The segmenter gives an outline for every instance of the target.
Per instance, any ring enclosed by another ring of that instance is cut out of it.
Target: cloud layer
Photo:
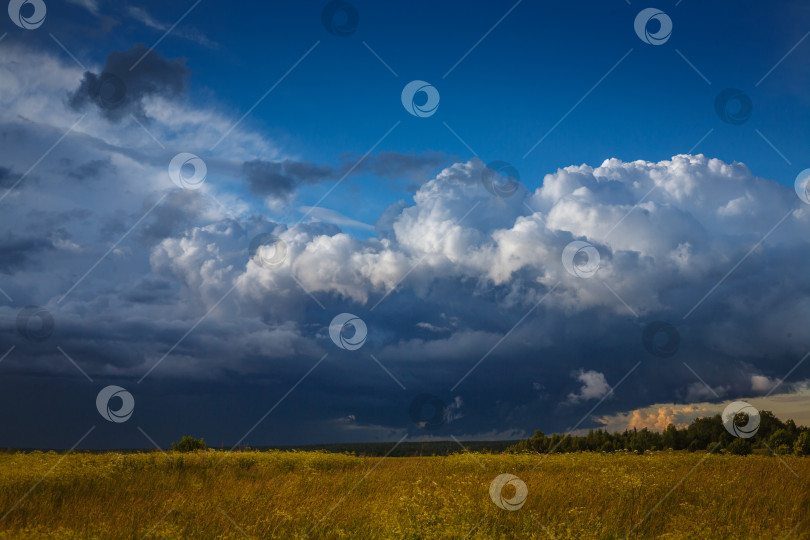
[[[383,178],[402,174],[415,182],[414,194],[378,213],[375,238],[359,239],[340,229],[341,220],[324,211],[284,216],[265,212],[265,196],[295,204],[299,187],[323,183],[324,192],[350,169],[305,161],[286,154],[261,134],[239,127],[215,145],[236,121],[217,107],[193,105],[183,95],[186,72],[182,62],[147,55],[126,85],[126,99],[119,109],[99,108],[98,75],[139,57],[140,48],[108,57],[105,67],[83,72],[43,55],[6,46],[0,121],[3,134],[21,143],[0,165],[1,200],[0,285],[8,296],[0,307],[2,352],[14,344],[15,352],[1,364],[11,382],[45,374],[54,378],[81,377],[59,349],[70,355],[94,380],[110,380],[127,386],[152,422],[193,402],[210,414],[218,436],[231,442],[316,364],[274,427],[292,442],[303,431],[335,439],[360,434],[385,439],[408,430],[421,433],[408,417],[409,402],[420,393],[434,394],[453,408],[437,434],[516,436],[539,427],[547,432],[572,427],[602,398],[601,415],[667,402],[680,403],[765,394],[810,348],[803,323],[810,313],[807,236],[810,214],[790,189],[752,174],[745,165],[681,154],[661,162],[606,160],[599,166],[573,165],[547,175],[533,192],[521,184],[510,197],[497,197],[484,187],[486,167],[476,159],[452,164],[431,178],[425,173],[445,158],[380,153],[359,164],[357,171]],[[210,174],[199,191],[182,191],[168,179],[167,164],[180,151],[198,151]],[[54,335],[42,343],[23,339],[13,323],[23,305],[43,305],[55,317]],[[328,335],[330,320],[343,312],[354,313],[368,325],[368,340],[356,351],[338,349]],[[572,275],[562,262],[564,250],[573,241],[587,242],[599,253],[599,268],[589,279]],[[644,330],[653,320],[669,322],[681,337],[677,350],[667,357],[650,353],[641,340]],[[250,240],[263,234],[284,244],[281,263],[268,266],[249,256]],[[238,426],[215,410],[232,391],[241,414]],[[632,420],[645,426],[680,418],[675,408]],[[57,138],[65,138],[30,174],[23,174]],[[799,368],[781,389],[808,377],[808,370]],[[146,122],[148,132],[124,111]]]

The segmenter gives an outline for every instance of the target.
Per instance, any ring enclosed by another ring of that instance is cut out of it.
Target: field
[[[444,457],[367,458],[317,452],[203,452],[185,454],[173,453],[96,454],[0,453],[0,538],[284,538],[471,538],[625,538],[669,538],[810,538],[810,458],[718,455],[702,453],[658,452],[644,455],[585,453],[552,455],[456,454]],[[488,493],[490,482],[501,473],[514,473],[526,483],[529,493],[524,507],[516,511],[503,510],[494,505]]]

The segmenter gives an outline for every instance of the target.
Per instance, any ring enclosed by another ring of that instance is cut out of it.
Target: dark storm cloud
[[[99,237],[105,241],[114,241],[120,238],[139,220],[143,217],[143,222],[132,232],[133,236],[147,249],[167,237],[178,234],[197,222],[204,211],[206,202],[204,195],[199,191],[177,190],[169,190],[162,201],[156,206],[158,195],[145,199],[138,208],[131,212],[117,210],[103,217],[98,227]]]
[[[140,119],[146,119],[143,103],[144,98],[158,95],[171,98],[181,95],[186,89],[190,71],[183,59],[168,59],[140,44],[137,44],[127,51],[114,51],[107,56],[102,73],[86,72],[78,88],[68,96],[68,104],[78,111],[92,104],[98,107],[109,120],[118,121],[131,113]]]
[[[138,231],[137,236],[143,243],[150,246],[165,238],[179,233],[185,230],[199,219],[199,215],[203,212],[205,202],[203,194],[197,191],[179,190],[171,190],[165,200],[151,211],[148,219]],[[141,216],[155,203],[147,200],[142,207]],[[136,220],[138,216],[132,216],[129,220]]]
[[[0,188],[4,188],[7,189],[12,187],[18,179],[18,176],[12,173],[11,169],[4,167],[0,167]]]
[[[272,162],[261,160],[254,160],[243,164],[243,173],[248,183],[251,193],[262,196],[280,199],[287,199],[300,185],[314,184],[334,177],[335,172],[331,167],[303,162],[298,162],[286,160],[282,162]]]
[[[437,152],[429,152],[422,154],[407,154],[391,151],[383,151],[362,161],[356,169],[361,173],[366,173],[381,177],[395,178],[402,177],[412,179],[420,175],[422,181],[428,180],[427,176],[436,168],[447,164],[449,159],[447,155]],[[343,159],[350,163],[357,161],[361,157],[348,154],[343,156]]]
[[[33,209],[26,213],[26,217],[29,222],[29,229],[45,235],[53,231],[59,234],[61,239],[66,239],[70,237],[66,235],[62,235],[63,228],[68,222],[85,221],[93,215],[89,210],[83,209],[76,209],[64,211],[52,211],[40,209]]]
[[[390,179],[402,178],[422,183],[434,169],[447,162],[448,158],[444,154],[432,152],[419,155],[402,154],[397,152],[388,151],[364,158],[348,154],[341,156],[342,163],[339,167],[287,160],[279,162],[273,162],[257,159],[243,164],[242,172],[252,193],[260,196],[283,200],[289,198],[299,187],[329,181],[336,181],[347,174],[360,175],[367,174]]]
[[[174,288],[170,282],[160,278],[152,277],[147,277],[142,279],[132,286],[122,297],[126,300],[134,303],[147,304],[166,304],[176,300],[176,296]]]
[[[0,273],[12,274],[21,268],[36,254],[53,249],[53,244],[49,239],[38,237],[22,237],[8,234],[4,237],[0,237]]]

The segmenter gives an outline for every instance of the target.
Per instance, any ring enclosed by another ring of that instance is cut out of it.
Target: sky
[[[219,447],[440,438],[513,440],[533,433],[684,425],[740,399],[810,425],[810,342],[803,323],[810,314],[809,212],[803,172],[809,167],[810,6],[801,2],[661,2],[652,7],[633,1],[542,3],[529,0],[485,3],[267,2],[235,8],[211,1],[127,4],[98,0],[11,2],[0,31],[0,359],[0,447],[161,448],[189,433]]]

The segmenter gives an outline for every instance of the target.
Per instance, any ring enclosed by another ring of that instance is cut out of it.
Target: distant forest
[[[662,433],[645,429],[611,433],[601,429],[591,430],[585,435],[554,434],[548,437],[541,431],[535,431],[533,436],[525,440],[463,441],[450,440],[404,441],[396,446],[391,442],[343,443],[288,446],[237,447],[237,451],[257,450],[308,451],[319,451],[331,453],[343,453],[372,457],[398,457],[443,456],[465,452],[494,453],[564,453],[588,451],[599,452],[639,452],[668,450],[709,451],[742,455],[753,454],[793,454],[810,457],[810,428],[796,425],[793,420],[782,421],[769,411],[760,411],[760,426],[752,438],[739,438],[730,434],[724,426],[720,415],[696,419],[686,428],[678,428],[670,424]],[[740,413],[735,423],[742,427],[748,420],[746,415]],[[8,448],[0,452],[30,452],[38,449],[16,449]],[[119,449],[115,452],[140,453],[143,449]],[[75,450],[80,453],[105,453],[105,450]]]
[[[753,437],[739,438],[732,435],[725,428],[720,415],[695,419],[688,427],[680,429],[671,424],[662,432],[651,431],[646,428],[613,433],[602,430],[591,430],[585,435],[580,436],[557,434],[547,436],[541,431],[536,431],[532,437],[519,441],[439,441],[403,442],[392,450],[392,442],[330,444],[289,447],[260,447],[254,449],[261,450],[271,449],[308,451],[312,450],[370,456],[407,457],[445,455],[467,451],[486,453],[563,453],[589,451],[600,452],[630,452],[639,453],[664,450],[711,451],[718,453],[730,453],[740,455],[755,454],[792,454],[810,456],[810,428],[796,425],[793,420],[782,421],[769,411],[760,411],[760,425]],[[742,426],[748,422],[748,416],[742,413],[736,417],[735,425]]]
[[[629,430],[619,433],[610,433],[603,430],[590,430],[586,436],[569,436],[558,434],[547,436],[541,431],[536,431],[533,436],[508,448],[506,452],[521,452],[558,453],[588,451],[609,452],[629,451],[639,453],[658,450],[676,450],[725,452],[744,456],[753,453],[810,455],[810,428],[796,425],[793,420],[782,421],[769,411],[760,411],[760,426],[754,436],[749,438],[738,438],[730,434],[724,426],[720,415],[695,419],[688,427],[680,429],[671,424],[662,432],[651,431],[646,428]],[[747,414],[735,418],[735,425],[742,426],[748,421]]]

